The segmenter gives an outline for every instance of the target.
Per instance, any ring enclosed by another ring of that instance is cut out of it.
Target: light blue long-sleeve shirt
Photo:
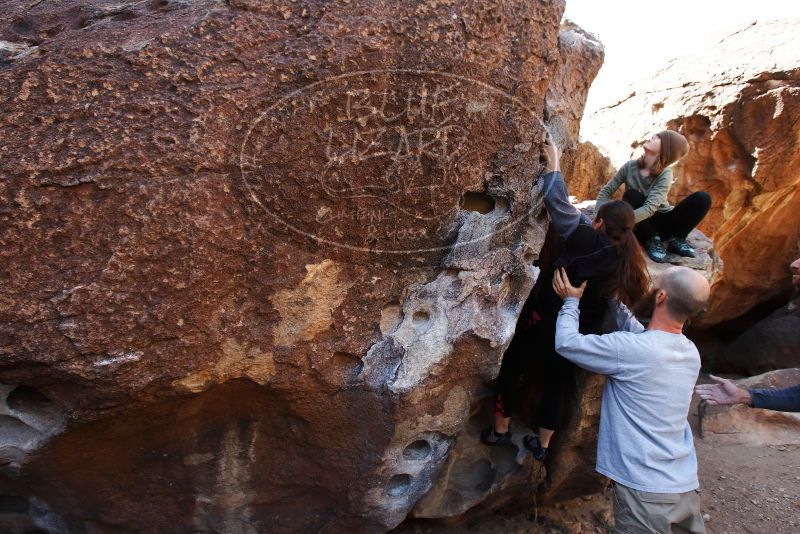
[[[636,490],[659,493],[684,493],[698,488],[697,465],[692,433],[687,419],[693,391],[700,368],[700,355],[694,344],[682,334],[674,334],[658,330],[646,330],[622,303],[615,303],[614,309],[619,332],[602,335],[581,335],[578,330],[578,298],[566,298],[558,316],[555,348],[559,354],[585,369],[608,376],[603,395],[598,441],[596,470],[611,479]]]

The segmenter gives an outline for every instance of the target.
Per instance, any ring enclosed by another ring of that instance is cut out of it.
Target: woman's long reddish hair
[[[606,202],[598,209],[595,218],[604,222],[604,231],[617,250],[619,261],[618,267],[610,282],[613,286],[610,291],[630,308],[649,291],[650,280],[643,252],[633,232],[635,217],[633,209],[627,202],[620,200]]]

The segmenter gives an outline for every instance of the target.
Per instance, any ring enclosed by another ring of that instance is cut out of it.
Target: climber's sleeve
[[[667,197],[673,182],[673,178],[671,169],[667,168],[657,177],[656,181],[650,189],[642,206],[634,210],[636,224],[650,217],[654,214],[661,205],[666,203]]]
[[[575,230],[581,221],[590,224],[589,219],[570,203],[566,186],[562,173],[555,171],[546,174],[539,180],[538,186],[543,195],[545,206],[552,221],[554,229],[558,235],[565,239]]]
[[[567,297],[564,302],[558,315],[556,330],[555,349],[560,355],[579,366],[592,372],[607,375],[615,375],[619,369],[618,334],[594,335],[583,335],[579,333],[579,299],[572,297]]]
[[[761,408],[779,411],[790,412],[800,412],[800,384],[780,389],[751,389],[750,392],[752,401],[751,405],[756,408]]]
[[[646,329],[633,314],[625,304],[616,299],[609,299],[608,304],[618,330],[627,332],[640,333]]]

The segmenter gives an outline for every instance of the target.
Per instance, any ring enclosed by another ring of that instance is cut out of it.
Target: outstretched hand
[[[738,387],[729,380],[712,375],[709,375],[711,379],[718,383],[714,384],[702,384],[696,386],[695,391],[702,399],[713,405],[729,405],[742,403],[748,405],[751,401],[751,397],[749,391],[743,388]]]
[[[559,152],[550,135],[546,134],[544,143],[542,148],[543,154],[546,160],[546,173],[557,171],[559,171]]]
[[[568,297],[574,297],[580,299],[583,294],[587,284],[586,280],[578,287],[574,287],[569,280],[568,275],[563,267],[557,269],[554,274],[553,281],[553,287],[556,293],[560,298],[565,299]]]

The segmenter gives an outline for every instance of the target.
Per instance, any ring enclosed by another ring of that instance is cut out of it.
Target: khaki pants
[[[673,494],[642,492],[614,482],[613,487],[615,534],[663,534],[684,533],[701,534],[705,533],[704,523],[700,509],[699,493],[695,490],[683,493]]]

